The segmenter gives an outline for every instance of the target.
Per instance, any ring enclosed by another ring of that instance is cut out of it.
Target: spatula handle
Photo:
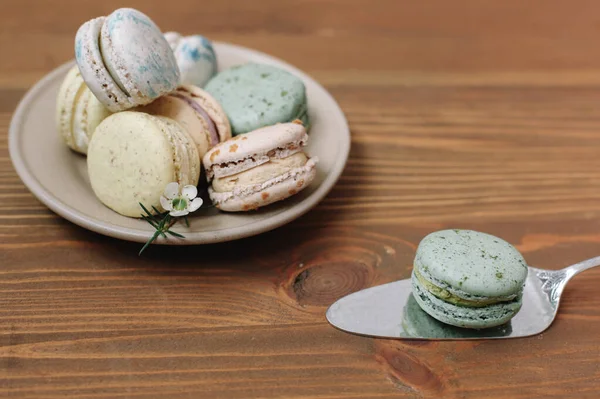
[[[595,267],[600,266],[600,256],[593,258],[575,264],[563,269],[567,273],[568,278],[572,277],[581,272],[588,269]]]

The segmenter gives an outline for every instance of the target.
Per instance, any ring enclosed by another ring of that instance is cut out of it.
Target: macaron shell
[[[159,98],[151,103],[135,110],[155,115],[162,116],[170,118],[174,120],[184,127],[192,138],[196,145],[199,156],[203,156],[207,152],[210,147],[207,130],[206,122],[183,100],[173,96],[168,95]]]
[[[270,204],[290,197],[296,194],[308,186],[314,179],[316,175],[316,164],[317,160],[313,158],[309,160],[305,166],[294,170],[263,183],[260,189],[245,188],[241,193],[235,191],[224,193],[217,193],[209,186],[209,195],[214,205],[219,209],[223,211],[234,212],[254,210]]]
[[[231,127],[227,115],[217,100],[206,91],[198,87],[190,85],[183,85],[178,90],[179,93],[186,94],[199,104],[204,109],[216,126],[219,136],[221,142],[228,140],[232,137]]]
[[[293,123],[285,123],[261,128],[241,136],[237,136],[214,147],[203,156],[203,163],[206,170],[208,179],[212,179],[213,175],[219,177],[231,175],[267,162],[273,157],[284,158],[300,151],[309,139],[305,129],[301,124]],[[226,167],[220,167],[223,163]]]
[[[456,294],[461,292],[467,295],[487,297],[502,297],[521,292],[529,269],[521,254],[509,243],[497,237],[488,234],[467,230],[443,230],[428,235],[420,243],[415,257],[414,266],[424,278],[438,285],[443,285],[452,288]]]
[[[306,90],[302,80],[284,70],[268,65],[253,63],[231,68],[220,73],[207,83],[205,89],[217,99],[229,117],[233,134],[236,135],[252,131],[264,126],[288,122],[306,115]]]
[[[444,323],[459,327],[468,328],[487,328],[501,325],[509,321],[519,310],[521,306],[521,299],[509,302],[496,304],[480,308],[472,308],[453,305],[437,298],[421,287],[418,280],[413,275],[412,284],[413,296],[421,308],[431,316]]]
[[[87,121],[88,118],[87,109],[90,99],[90,97],[94,97],[90,90],[85,87],[79,97],[77,103],[76,101],[72,129],[72,134],[75,145],[79,152],[86,154],[88,149],[89,141]]]
[[[190,178],[189,185],[198,186],[200,179],[202,170],[201,161],[197,148],[189,135],[186,135],[186,143],[185,147],[188,153],[188,157],[190,160],[190,173],[189,171]]]
[[[175,90],[179,83],[180,76],[178,67],[172,51],[168,43],[154,22],[144,14],[136,10],[128,8],[123,8],[117,10],[107,17],[102,27],[100,36],[102,53],[105,65],[117,83],[133,100],[138,106],[149,103],[162,95]]]
[[[182,187],[188,185],[197,186],[200,175],[200,159],[194,141],[184,128],[179,124],[171,119],[166,117],[156,117],[156,122],[167,136],[171,144],[174,151],[174,158],[176,171],[177,181]]]
[[[106,19],[105,17],[100,17],[91,20],[83,24],[79,29],[76,35],[75,44],[75,52],[77,64],[85,83],[103,105],[113,112],[121,111],[135,106],[131,98],[120,89],[110,74],[105,65],[100,48],[100,41],[101,29]]]
[[[161,117],[157,121],[163,131],[167,136],[171,144],[174,151],[174,162],[176,174],[176,180],[180,186],[188,185],[191,179],[190,174],[190,160],[188,151],[186,149],[185,144],[180,135],[176,127],[167,125],[166,120],[160,121]]]
[[[106,118],[112,114],[91,92],[88,88],[84,93],[87,99],[86,111],[87,115],[86,128],[86,132],[89,140],[91,138],[97,126]]]
[[[172,49],[180,71],[182,84],[203,87],[217,73],[217,58],[211,42],[206,38],[200,35],[185,36],[185,37],[173,32],[169,32],[164,35]]]
[[[56,118],[56,124],[58,132],[66,144],[72,149],[78,151],[75,141],[72,134],[72,128],[76,99],[80,96],[84,86],[82,78],[76,66],[69,70],[62,83],[57,97]]]
[[[88,171],[92,188],[99,200],[110,208],[123,215],[133,217],[140,217],[142,211],[139,203],[143,203],[148,209],[160,206],[160,198],[167,184],[176,180],[176,169],[174,163],[174,151],[169,140],[154,117],[143,113],[131,112],[122,112],[110,116],[99,125],[91,139],[88,151]]]
[[[93,94],[85,85],[83,91],[76,104],[75,109],[73,125],[73,136],[77,147],[82,153],[87,154],[89,142],[97,126],[106,118],[112,114]]]

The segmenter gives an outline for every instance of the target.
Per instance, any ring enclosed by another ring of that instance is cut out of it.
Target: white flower
[[[173,217],[178,217],[185,216],[192,212],[196,211],[202,205],[203,201],[201,198],[196,198],[197,194],[197,187],[190,185],[184,186],[180,194],[178,182],[171,182],[166,187],[164,191],[164,195],[160,197],[161,206]]]

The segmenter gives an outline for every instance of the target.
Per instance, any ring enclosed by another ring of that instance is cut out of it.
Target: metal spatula
[[[391,338],[448,340],[471,339],[491,339],[525,337],[541,333],[551,325],[557,313],[561,295],[568,281],[577,274],[592,267],[600,266],[600,257],[596,257],[559,270],[547,270],[530,267],[523,294],[523,305],[517,315],[508,323],[502,326],[482,330],[465,329],[447,325],[438,321],[422,311],[412,296],[410,278],[362,290],[342,298],[333,304],[326,313],[327,320],[334,326],[346,332],[377,337]]]

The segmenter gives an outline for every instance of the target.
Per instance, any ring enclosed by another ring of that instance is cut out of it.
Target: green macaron
[[[221,105],[229,118],[234,135],[246,133],[257,129],[266,126],[293,121],[297,119],[302,121],[306,128],[309,124],[307,109],[306,89],[301,79],[286,71],[269,65],[250,63],[228,69],[220,73],[208,82],[205,88]]]
[[[466,328],[487,328],[505,324],[521,309],[522,293],[528,270],[527,264],[519,251],[506,241],[488,234],[467,230],[443,230],[428,235],[420,243],[415,257],[412,278],[413,295],[421,308],[430,315],[443,323]]]

